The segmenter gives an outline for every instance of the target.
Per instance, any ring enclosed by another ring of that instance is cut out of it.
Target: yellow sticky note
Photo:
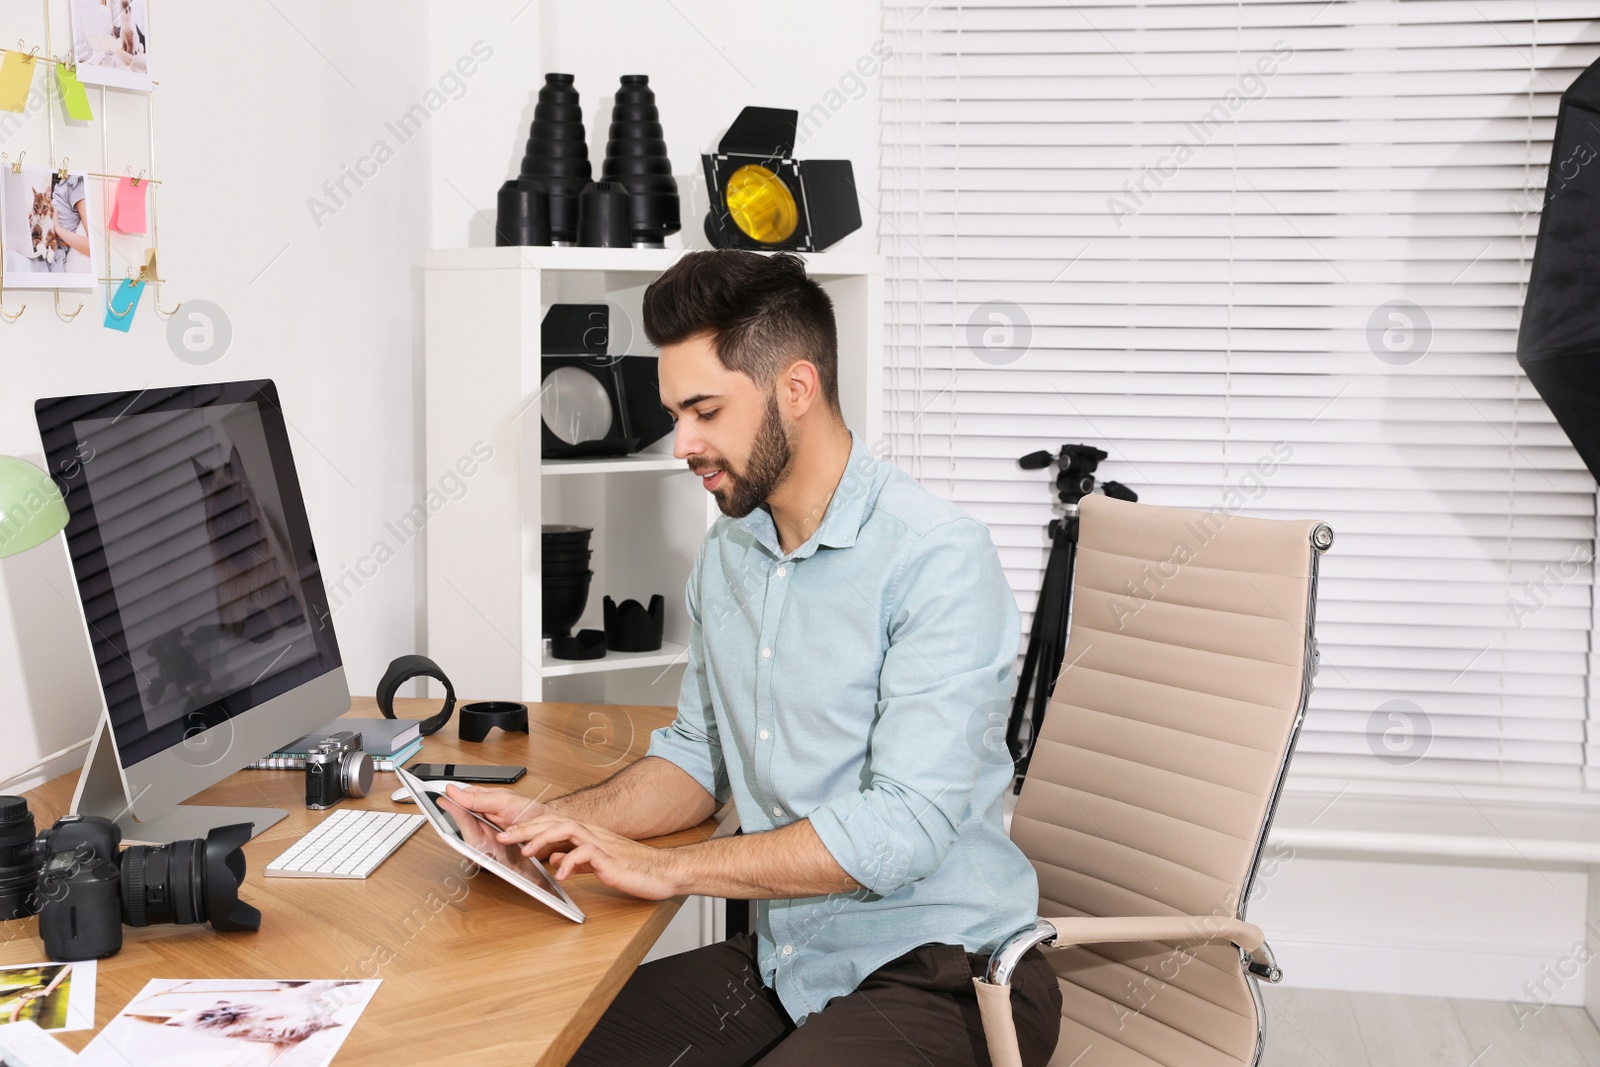
[[[64,109],[68,120],[91,121],[93,118],[86,90],[77,77],[75,69],[62,63],[56,63],[57,78]]]
[[[0,64],[0,110],[23,113],[35,70],[35,56],[8,50]]]

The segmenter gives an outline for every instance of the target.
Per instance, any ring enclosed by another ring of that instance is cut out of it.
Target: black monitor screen
[[[276,391],[270,380],[42,400],[35,406],[52,474],[67,496],[69,551],[121,760],[125,767],[201,735],[207,730],[341,665]]]

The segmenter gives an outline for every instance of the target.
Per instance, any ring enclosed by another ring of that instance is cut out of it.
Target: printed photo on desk
[[[76,1055],[65,1045],[32,1022],[23,1020],[0,1028],[0,1067],[69,1067],[76,1062]]]
[[[71,0],[73,45],[78,77],[83,84],[146,91],[152,88],[148,51],[148,10],[146,0]]]
[[[84,172],[67,171],[66,175],[44,168],[25,165],[19,168],[0,167],[0,249],[4,249],[3,271],[6,288],[93,288],[98,277],[94,230],[99,215]]]
[[[75,1060],[78,1067],[126,1067],[156,1063],[172,1067],[324,1067],[331,1062],[382,980],[159,979],[150,981]]]
[[[0,1028],[29,1020],[45,1031],[85,1030],[94,1028],[95,1008],[96,960],[76,963],[47,962],[0,967]]]

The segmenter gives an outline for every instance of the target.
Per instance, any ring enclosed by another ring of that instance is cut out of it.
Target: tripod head
[[[1040,450],[1020,458],[1018,462],[1021,469],[1043,469],[1055,464],[1060,469],[1055,480],[1058,498],[1067,506],[1069,514],[1074,514],[1082,498],[1093,493],[1096,487],[1095,475],[1100,462],[1108,459],[1108,453],[1098,448],[1082,444],[1063,444],[1058,453],[1053,454],[1047,450]],[[1105,481],[1101,484],[1106,495],[1132,502],[1137,500],[1137,495],[1130,489],[1115,481]]]

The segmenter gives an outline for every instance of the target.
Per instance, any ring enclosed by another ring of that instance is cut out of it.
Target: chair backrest
[[[1317,521],[1292,522],[1156,507],[1094,496],[1083,499],[1068,646],[1013,818],[1012,837],[1034,863],[1040,882],[1042,916],[1184,915],[1240,917],[1309,692],[1317,549],[1312,537],[1332,537]],[[1258,1023],[1254,991],[1241,976],[1237,951],[1224,944],[1198,949],[1151,944],[1064,950],[1056,966],[1065,991],[1063,1044],[1057,1058],[1071,1049],[1070,1033],[1085,1045],[1125,1038],[1152,1063],[1220,1064],[1253,1063]]]

